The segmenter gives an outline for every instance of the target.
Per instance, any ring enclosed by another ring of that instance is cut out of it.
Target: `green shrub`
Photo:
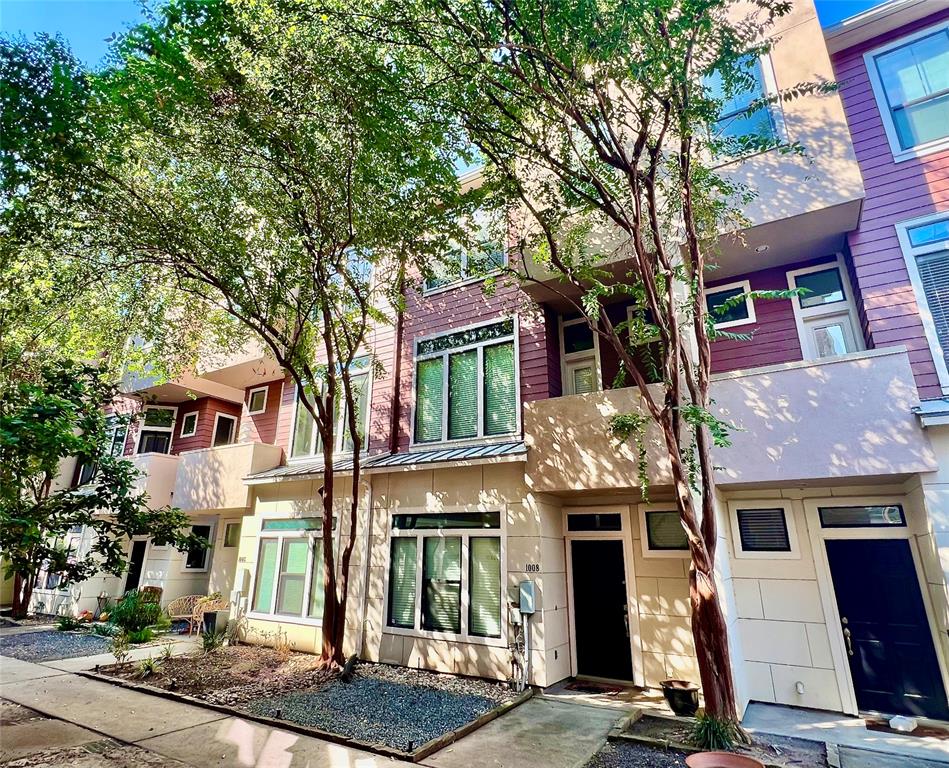
[[[205,653],[213,652],[218,650],[223,646],[226,635],[225,630],[220,630],[216,632],[206,631],[202,633],[202,646]]]
[[[138,668],[138,676],[140,679],[144,679],[153,675],[158,672],[159,666],[159,662],[151,656],[140,661]]]
[[[58,631],[70,631],[82,628],[84,626],[84,622],[71,616],[62,616],[57,619],[56,625]]]
[[[701,749],[710,751],[727,750],[733,748],[738,738],[738,731],[736,723],[729,719],[721,719],[703,713],[696,716],[696,721],[690,733],[689,740],[693,745]]]
[[[128,660],[129,652],[129,641],[127,636],[123,633],[118,633],[112,637],[109,645],[110,651],[116,659],[116,663],[120,665],[124,664]]]
[[[111,637],[117,634],[119,630],[115,625],[108,623],[98,623],[92,625],[92,630],[94,634],[106,637]]]
[[[128,642],[132,644],[138,644],[150,642],[154,637],[154,632],[149,626],[141,629],[127,632]]]
[[[110,621],[127,633],[139,632],[158,623],[163,613],[160,604],[152,602],[144,602],[141,593],[136,590],[131,590],[120,600],[116,603],[110,615]]]

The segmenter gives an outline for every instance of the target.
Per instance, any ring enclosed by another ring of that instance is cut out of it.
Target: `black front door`
[[[144,540],[137,540],[133,542],[128,564],[127,578],[125,584],[125,592],[138,588],[144,563],[147,542]]]
[[[905,540],[827,540],[826,545],[833,582],[858,705],[861,711],[877,711],[890,714],[907,714],[939,719],[949,719],[949,710],[909,542]]]
[[[575,540],[571,543],[573,603],[578,675],[625,680],[632,680],[632,664],[627,611],[627,596],[623,544],[618,540]]]

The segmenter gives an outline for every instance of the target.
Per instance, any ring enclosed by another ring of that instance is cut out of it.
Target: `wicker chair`
[[[163,592],[163,588],[158,586],[145,586],[140,589],[141,601],[144,604],[153,604],[161,602],[161,597]]]
[[[193,622],[196,607],[200,601],[204,599],[204,595],[186,595],[178,598],[170,602],[166,608],[166,613],[171,620],[187,621],[189,626],[189,636],[194,630]]]
[[[229,600],[222,598],[214,598],[204,597],[199,600],[194,609],[191,621],[191,631],[197,630],[199,631],[203,624],[205,613],[229,609]]]

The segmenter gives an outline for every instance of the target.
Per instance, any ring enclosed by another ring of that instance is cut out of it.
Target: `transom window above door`
[[[416,444],[492,437],[514,434],[519,430],[519,411],[517,357],[514,320],[510,318],[499,322],[476,326],[416,342],[414,438]]]
[[[801,292],[791,299],[804,358],[809,360],[839,356],[863,349],[862,336],[853,299],[842,257],[835,261],[810,267],[793,270],[787,273],[789,288]]]

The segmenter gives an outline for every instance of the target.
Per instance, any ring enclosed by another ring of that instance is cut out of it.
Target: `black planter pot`
[[[699,687],[692,683],[681,680],[667,680],[660,683],[665,699],[676,716],[685,717],[694,715],[698,709],[699,701],[698,693]]]

